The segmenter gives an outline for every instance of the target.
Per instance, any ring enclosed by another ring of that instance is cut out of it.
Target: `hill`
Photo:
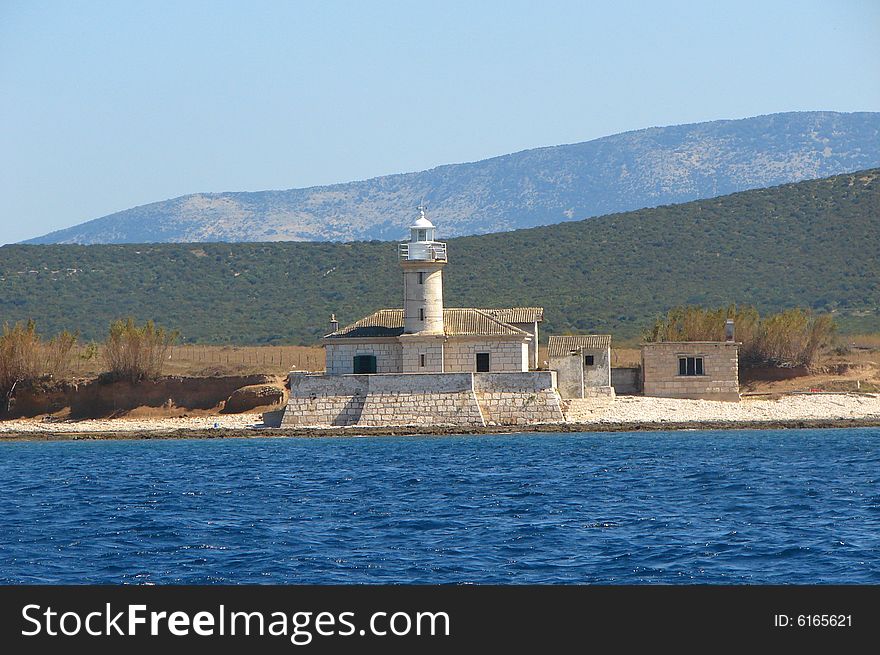
[[[535,149],[476,162],[443,166],[427,171],[395,175],[337,185],[280,191],[200,193],[133,208],[33,239],[31,243],[91,243],[315,241],[388,240],[401,239],[416,207],[423,199],[446,236],[493,233],[711,197],[880,166],[880,113],[801,112],[638,130],[582,143]]]
[[[446,306],[545,306],[545,332],[611,332],[617,339],[637,336],[656,314],[681,303],[723,304],[731,302],[755,304],[762,312],[800,305],[834,313],[844,328],[860,331],[880,329],[880,169],[740,193],[724,197],[506,233],[456,238],[449,241],[450,262],[444,274]],[[181,330],[184,340],[221,343],[312,343],[327,330],[331,311],[345,324],[379,308],[401,306],[402,283],[394,244],[383,242],[329,243],[285,243],[112,245],[11,245],[0,248],[0,321],[35,319],[44,335],[64,328],[80,330],[85,339],[102,338],[111,319],[129,314]]]

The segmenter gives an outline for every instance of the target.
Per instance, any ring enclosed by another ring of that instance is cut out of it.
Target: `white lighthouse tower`
[[[399,245],[399,256],[404,278],[404,334],[437,335],[444,335],[443,311],[442,270],[447,262],[447,252],[445,243],[434,241],[435,227],[425,216],[424,208],[419,206],[420,216],[410,227],[410,240]]]
[[[442,270],[447,262],[446,243],[435,241],[435,227],[425,216],[424,207],[419,206],[420,217],[410,226],[410,240],[399,245],[399,257],[404,279],[404,331],[400,338],[402,346],[402,372],[444,372],[444,346],[445,338],[443,313]]]

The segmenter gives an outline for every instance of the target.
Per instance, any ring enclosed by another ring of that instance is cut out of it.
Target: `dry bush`
[[[7,324],[3,325],[2,335],[0,335],[0,390],[5,398],[12,392],[16,384],[28,380],[39,378],[40,360],[39,353],[40,339],[36,332],[35,323],[29,320],[27,324],[17,323],[12,327]]]
[[[155,326],[151,320],[141,327],[137,326],[133,318],[114,321],[111,325],[109,333],[104,345],[103,354],[111,376],[115,379],[125,379],[135,382],[159,377],[170,349],[177,337],[177,333]]]
[[[7,401],[18,384],[35,381],[44,378],[62,378],[69,372],[73,348],[77,340],[77,335],[64,331],[46,343],[42,340],[36,330],[35,322],[31,320],[26,323],[17,323],[11,327],[4,323],[0,337],[0,393]]]
[[[754,360],[779,365],[812,366],[823,349],[830,346],[835,329],[833,319],[828,315],[813,316],[808,310],[792,309],[768,317],[762,321],[756,349],[758,357]]]
[[[814,364],[819,353],[830,344],[835,328],[832,318],[828,315],[815,316],[806,309],[793,309],[775,314],[762,319],[753,307],[738,308],[733,305],[715,310],[694,306],[677,307],[669,311],[666,317],[657,319],[654,324],[643,336],[646,342],[667,341],[723,341],[725,321],[730,317],[734,320],[736,340],[741,343],[739,355],[741,361],[756,363],[767,363],[779,366],[810,366]]]
[[[642,335],[647,342],[664,341],[724,341],[725,322],[731,317],[735,323],[737,341],[753,341],[758,332],[760,319],[757,311],[752,307],[737,307],[731,304],[730,307],[713,310],[695,306],[682,306],[671,309],[666,317],[657,319],[652,327]]]
[[[71,371],[74,352],[74,347],[77,343],[78,335],[65,331],[53,337],[43,348],[43,360],[45,363],[45,371],[54,378],[66,378]]]

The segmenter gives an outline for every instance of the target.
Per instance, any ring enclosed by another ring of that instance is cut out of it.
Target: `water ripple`
[[[880,461],[880,430],[869,429],[595,434],[395,438],[9,443],[0,445],[0,489],[6,502],[0,508],[0,583],[114,583],[133,584],[260,583],[594,583],[628,584],[761,583],[880,583],[880,496],[877,472]]]

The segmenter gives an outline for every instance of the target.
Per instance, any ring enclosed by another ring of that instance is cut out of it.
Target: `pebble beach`
[[[580,401],[572,406],[568,414],[569,423],[589,429],[590,424],[602,429],[616,425],[660,426],[670,424],[677,428],[715,424],[753,426],[757,424],[793,424],[800,421],[841,422],[861,421],[867,424],[880,424],[880,394],[816,394],[790,395],[775,399],[744,398],[740,403],[714,401],[622,396],[612,400]],[[112,437],[172,435],[176,436],[220,434],[224,436],[259,435],[263,433],[284,434],[288,431],[264,428],[260,413],[166,418],[126,418],[71,420],[20,419],[0,422],[0,439],[33,438],[48,436],[59,438],[76,435]],[[334,428],[340,434],[362,431],[356,428]],[[436,433],[448,433],[457,431],[448,427],[437,426]],[[289,431],[293,434],[309,434],[309,428]]]

